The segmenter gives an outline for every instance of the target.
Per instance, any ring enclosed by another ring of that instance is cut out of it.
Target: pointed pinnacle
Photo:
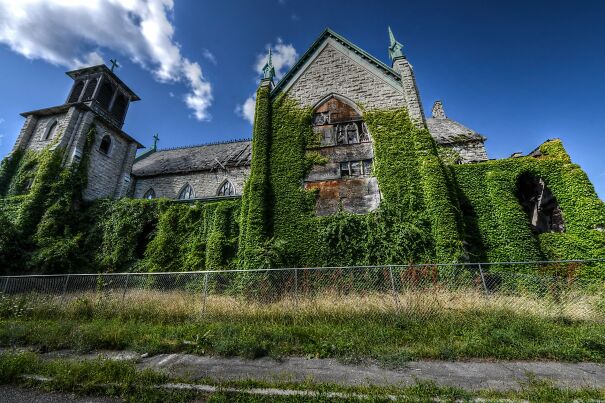
[[[388,30],[390,41],[391,46],[396,42],[395,38],[390,26],[388,26]]]

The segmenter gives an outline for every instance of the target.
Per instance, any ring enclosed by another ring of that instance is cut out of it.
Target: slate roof
[[[220,169],[228,167],[249,166],[251,161],[252,149],[251,140],[239,140],[235,141],[160,150],[143,154],[135,160],[132,171],[133,175],[139,177],[212,170]]]
[[[487,139],[473,130],[468,128],[460,123],[447,118],[428,118],[426,120],[427,128],[432,136],[438,144],[449,144],[466,142],[471,141],[483,141]]]

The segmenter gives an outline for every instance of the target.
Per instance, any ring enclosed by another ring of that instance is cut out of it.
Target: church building
[[[95,128],[84,200],[132,198],[211,202],[241,199],[239,262],[254,261],[254,246],[277,238],[289,244],[289,264],[315,265],[318,248],[325,248],[328,255],[338,248],[325,239],[336,225],[354,225],[365,230],[360,239],[371,233],[374,244],[356,245],[354,263],[417,261],[508,260],[604,257],[605,253],[605,209],[584,172],[572,162],[558,139],[549,140],[527,155],[516,154],[507,159],[489,160],[484,144],[486,137],[449,116],[441,100],[433,103],[430,116],[426,115],[410,61],[389,27],[388,65],[327,28],[277,83],[270,52],[258,87],[256,111],[252,139],[161,149],[157,147],[158,137],[147,150],[132,136],[122,130],[130,103],[140,99],[108,66],[98,65],[66,73],[75,82],[64,104],[21,114],[26,118],[13,150],[39,151],[47,147],[63,147],[66,167],[81,159],[87,132]],[[326,257],[320,264],[340,262]],[[424,246],[410,249],[416,243]]]

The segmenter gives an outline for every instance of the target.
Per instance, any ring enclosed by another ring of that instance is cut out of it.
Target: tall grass
[[[0,305],[0,345],[33,345],[45,349],[130,349],[151,353],[185,352],[254,358],[264,356],[278,357],[291,355],[315,357],[333,357],[349,360],[372,359],[391,365],[399,365],[407,360],[426,358],[451,359],[544,359],[605,361],[605,313],[602,292],[569,292],[552,297],[533,293],[485,293],[472,289],[449,289],[433,287],[421,290],[408,290],[395,294],[387,292],[343,293],[326,291],[309,295],[293,295],[271,299],[210,293],[205,299],[203,293],[182,291],[129,290],[125,295],[121,292],[91,292],[49,296],[35,294],[2,297]]]

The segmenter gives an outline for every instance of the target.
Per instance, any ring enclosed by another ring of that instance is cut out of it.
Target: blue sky
[[[529,152],[548,138],[561,137],[573,159],[587,171],[602,199],[605,195],[605,118],[605,80],[602,73],[605,62],[605,1],[325,1],[263,0],[247,1],[97,0],[77,1],[65,0],[0,0],[0,156],[9,153],[23,121],[18,113],[63,103],[72,84],[64,72],[71,68],[116,57],[122,62],[117,74],[143,99],[130,107],[125,130],[147,146],[158,131],[161,148],[251,137],[251,125],[245,117],[246,101],[254,92],[259,80],[259,60],[269,46],[277,50],[279,69],[282,74],[328,26],[389,65],[387,25],[391,26],[414,68],[425,109],[428,113],[434,100],[442,98],[447,115],[489,137],[486,145],[490,158],[504,158],[517,151]]]

